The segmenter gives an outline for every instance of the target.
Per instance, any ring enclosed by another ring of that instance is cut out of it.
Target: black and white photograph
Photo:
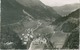
[[[80,13],[79,15],[80,11],[79,12],[80,8],[80,0],[0,0],[0,50],[79,50],[80,45],[79,44],[79,36],[80,38],[79,31],[80,26],[79,28]]]

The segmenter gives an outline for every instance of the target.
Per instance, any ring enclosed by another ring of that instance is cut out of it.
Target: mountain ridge
[[[7,0],[6,1],[4,0],[2,1],[2,25],[4,22],[7,22],[5,24],[7,24],[7,23],[15,23],[16,21],[18,21],[18,20],[22,20],[22,18],[24,18],[25,16],[28,16],[29,13],[34,19],[45,19],[46,21],[47,19],[52,19],[52,20],[58,18],[58,17],[62,17],[56,13],[56,11],[53,10],[51,7],[48,7],[44,5],[43,3],[41,3],[40,1],[37,1],[35,4],[31,4],[31,5],[34,5],[30,7],[29,6],[24,6],[23,4],[20,3],[24,3],[24,2],[21,2],[22,0],[17,0],[17,1],[16,0]],[[25,0],[25,1],[28,1],[34,3],[35,2],[35,0]],[[28,13],[28,14],[24,14],[23,10]],[[38,4],[38,6],[36,6],[37,4],[36,4],[37,2],[40,2],[40,4]],[[31,3],[25,2],[26,4],[30,4]],[[11,22],[10,20],[12,20]],[[20,2],[17,2],[20,1]],[[11,13],[9,14],[9,13]],[[10,14],[12,14],[10,15]],[[5,17],[6,16],[6,17]],[[13,18],[13,19],[12,18]],[[9,20],[9,21],[8,20]],[[14,20],[15,20],[15,21]]]
[[[76,3],[74,4],[68,4],[61,6],[54,6],[53,8],[56,12],[62,16],[65,16],[74,11],[80,8],[80,3]]]

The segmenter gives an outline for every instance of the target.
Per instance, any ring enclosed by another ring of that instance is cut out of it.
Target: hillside
[[[54,6],[53,8],[56,12],[62,16],[65,16],[74,11],[80,8],[80,3],[76,3],[74,4],[67,4],[63,6]]]
[[[24,7],[19,4],[15,2],[17,1],[14,1],[10,0],[12,1],[8,0],[2,0],[1,6],[3,6],[1,8],[2,12],[1,16],[2,14],[2,19],[1,17],[2,21],[2,25],[5,25],[17,22],[23,19],[22,15],[23,17],[24,15],[22,11],[22,7]],[[16,5],[16,6],[15,7],[15,5]]]
[[[24,0],[24,1],[21,1],[21,0],[14,0],[14,1],[13,0],[3,0],[1,5],[2,5],[2,24],[8,24],[8,23],[11,24],[11,23],[14,23],[19,21],[25,18],[25,14],[26,16],[29,16],[29,15],[32,16],[33,18],[35,18],[35,19],[45,19],[46,21],[47,19],[54,19],[54,18],[62,17],[56,13],[53,9],[50,8],[51,8],[44,5],[43,3],[41,3],[39,0],[35,2],[35,0]],[[25,11],[25,13],[23,11]],[[29,2],[31,2],[29,3]],[[27,13],[27,14],[26,14]]]
[[[51,19],[60,17],[60,15],[56,13],[57,12],[52,9],[52,8],[45,5],[39,0],[35,1],[37,0],[25,0],[23,1],[19,0],[15,0],[18,2],[22,5],[26,7],[26,9],[24,9],[24,10],[33,16],[37,19],[46,19],[44,18],[49,19],[50,18]]]
[[[79,28],[78,27],[72,31],[70,36],[69,36],[64,44],[63,48],[67,48],[74,49],[78,49],[79,47]]]
[[[62,17],[60,18],[55,20],[52,24],[56,26],[55,31],[63,31],[65,35],[66,33],[67,35],[67,37],[65,42],[63,46],[63,48],[76,49],[80,48],[79,47],[79,38],[78,40],[79,36],[79,28],[78,30],[79,24],[79,11],[80,9],[77,10],[64,17]],[[68,43],[69,43],[69,44],[68,45]]]
[[[1,44],[0,48],[5,49],[29,49],[29,47],[30,49],[34,48],[34,49],[40,47],[41,49],[45,48],[43,49],[48,48],[46,49],[55,48],[62,48],[63,44],[64,46],[65,41],[67,38],[67,34],[70,33],[71,33],[71,31],[77,27],[78,27],[79,21],[79,10],[77,10],[73,12],[66,16],[62,17],[58,14],[57,13],[54,9],[50,7],[45,5],[39,0],[23,0],[25,1],[19,0],[2,0],[1,6],[3,7],[1,7],[2,11],[2,17],[1,21],[2,19],[1,24],[2,22],[1,29],[2,27],[1,32],[1,36],[2,36],[0,40],[1,40],[0,44]],[[36,42],[37,43],[32,43],[36,40],[34,39],[37,39]],[[38,41],[39,37],[40,39],[40,41]],[[46,39],[46,43],[45,41]],[[43,46],[40,46],[41,45]],[[33,48],[31,48],[30,47],[31,47]]]
[[[1,42],[2,46],[0,48],[4,48],[4,49],[8,48],[9,49],[13,48],[17,49],[18,48],[23,49],[21,48],[26,49],[27,47],[27,50],[30,46],[31,41],[34,39],[39,37],[39,36],[41,37],[48,38],[52,35],[50,34],[54,34],[53,31],[53,29],[51,25],[50,27],[50,23],[56,19],[62,16],[60,16],[60,15],[55,12],[57,11],[55,11],[50,7],[46,6],[38,0],[37,1],[35,0],[23,0],[25,1],[19,0],[2,0],[1,6],[3,7],[1,7],[2,11],[2,17],[1,21],[2,19],[1,24],[2,22],[1,29],[2,27],[1,32],[2,36],[1,34],[2,38],[0,44]],[[20,44],[19,46],[20,47],[15,47],[13,46],[18,46],[18,44]],[[7,47],[7,46],[11,46],[12,47]],[[48,31],[44,31],[46,30],[48,29]],[[20,41],[20,43],[18,42]],[[49,33],[46,33],[47,32]],[[47,36],[49,37],[46,37]],[[2,40],[3,39],[5,40]],[[24,47],[21,47],[22,46]]]
[[[57,28],[57,30],[60,26],[61,30],[63,30],[65,32],[69,32],[73,29],[77,27],[79,24],[79,9],[75,11],[64,17],[62,17],[58,19],[57,19],[51,24],[59,26]]]

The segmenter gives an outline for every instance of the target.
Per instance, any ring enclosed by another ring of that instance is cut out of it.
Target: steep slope
[[[69,32],[73,30],[74,29],[79,26],[79,9],[69,15],[67,21],[66,19],[67,22],[63,24],[62,29],[64,32]],[[66,30],[66,28],[67,28],[67,29]]]
[[[79,27],[78,27],[72,31],[70,36],[67,38],[65,43],[64,44],[63,48],[67,48],[74,49],[78,49],[79,47]]]
[[[1,5],[2,5],[2,24],[11,24],[11,23],[14,23],[17,22],[23,19],[23,18],[25,18],[25,14],[26,16],[29,16],[29,15],[32,16],[33,18],[35,18],[35,19],[45,19],[45,20],[48,20],[48,19],[55,19],[60,17],[62,17],[55,12],[51,7],[46,6],[38,0],[24,0],[23,2],[22,0],[2,0],[2,4]],[[23,12],[23,11],[25,11]],[[26,14],[26,13],[28,13]],[[24,12],[25,12],[25,13]]]
[[[20,0],[2,0],[1,6],[3,7],[1,7],[2,11],[2,22],[1,20],[2,24],[1,26],[2,30],[1,28],[1,34],[4,36],[1,38],[5,40],[2,40],[3,44],[4,44],[8,43],[8,45],[2,45],[6,47],[3,48],[6,48],[8,46],[12,46],[11,48],[14,49],[12,48],[16,48],[9,44],[8,40],[9,41],[10,41],[14,43],[13,45],[16,46],[14,44],[17,44],[14,42],[18,42],[18,40],[18,39],[13,37],[15,37],[15,34],[19,39],[20,40],[22,40],[19,42],[23,42],[19,44],[22,45],[23,44],[24,45],[28,45],[26,46],[24,47],[29,48],[30,42],[32,41],[33,37],[36,38],[38,38],[36,37],[40,35],[39,34],[47,33],[45,31],[46,29],[50,29],[48,31],[49,33],[47,34],[52,33],[53,30],[52,30],[51,26],[47,28],[46,27],[51,23],[53,19],[57,19],[58,17],[62,17],[56,13],[51,7],[46,6],[39,1],[33,0],[24,0],[24,2]],[[26,38],[28,34],[29,36],[30,34],[29,38]],[[25,5],[21,3],[24,3],[25,1]],[[43,33],[41,30],[43,30],[44,29]],[[49,21],[45,21],[48,20],[49,19]],[[10,38],[7,37],[8,35],[9,37]],[[12,36],[13,34],[14,36]],[[29,2],[26,2],[27,1]],[[6,42],[3,42],[4,41]],[[28,41],[28,44],[27,43]]]
[[[62,6],[54,6],[53,8],[56,12],[62,16],[68,15],[70,13],[80,8],[80,3],[76,3],[74,4],[69,4]]]
[[[79,11],[80,9],[77,10],[71,13],[67,16],[59,18],[60,19],[55,20],[55,22],[51,23],[56,26],[55,31],[61,31],[65,34],[66,34],[67,37],[65,42],[63,46],[63,48],[77,49],[79,48],[79,44],[78,46],[79,42],[79,38],[78,40],[79,36],[79,28],[78,30],[79,26]],[[68,43],[69,41],[69,45]],[[77,28],[77,29],[76,30],[76,28]],[[76,43],[76,44],[75,45],[75,43]]]
[[[23,12],[22,11],[22,6],[19,4],[15,2],[17,1],[13,0],[15,1],[9,0],[2,0],[1,6],[3,6],[1,8],[2,12],[1,16],[2,14],[2,19],[1,17],[2,21],[2,25],[5,25],[17,22],[20,20],[24,19],[23,18],[22,16],[24,16]]]
[[[79,9],[73,12],[67,16],[59,18],[60,19],[57,19],[51,24],[59,26],[57,28],[57,29],[60,28],[62,29],[60,30],[63,30],[65,32],[69,32],[73,29],[79,25]]]
[[[14,48],[18,49],[22,48],[20,49],[24,48],[23,44],[22,46],[22,41],[21,40],[17,34],[17,33],[12,30],[8,27],[3,27],[5,28],[2,27],[1,31],[0,44],[1,45],[0,48],[3,49],[10,49]],[[25,47],[25,48],[26,48],[27,47]]]
[[[23,0],[25,1],[19,0],[15,0],[26,7],[25,11],[32,15],[33,16],[38,19],[41,18],[39,19],[43,19],[48,18],[46,19],[50,18],[51,19],[60,17],[60,15],[59,15],[50,7],[46,6],[39,0]],[[51,8],[51,12],[50,10]],[[53,14],[53,12],[54,12],[54,13]]]

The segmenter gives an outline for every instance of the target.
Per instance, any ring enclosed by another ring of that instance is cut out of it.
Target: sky
[[[66,4],[69,4],[80,3],[80,0],[39,0],[42,2],[46,5],[51,6],[62,6]]]

